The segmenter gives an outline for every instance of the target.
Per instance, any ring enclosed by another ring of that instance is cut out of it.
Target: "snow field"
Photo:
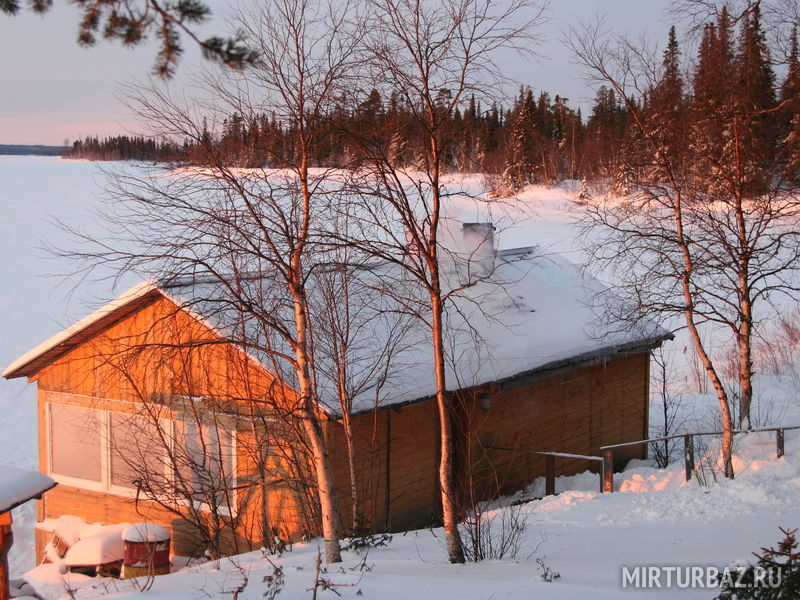
[[[342,565],[331,565],[322,576],[335,584],[342,598],[374,598],[382,600],[428,599],[543,598],[558,600],[576,600],[589,597],[611,600],[662,598],[714,598],[715,589],[622,589],[622,566],[631,568],[642,565],[724,567],[736,560],[750,560],[752,551],[775,544],[781,535],[778,528],[794,527],[800,520],[800,434],[788,433],[785,458],[775,460],[772,439],[765,434],[750,434],[740,441],[736,459],[739,470],[737,479],[701,488],[695,480],[684,484],[682,471],[676,464],[663,471],[637,464],[616,477],[620,491],[613,494],[577,490],[526,503],[519,508],[498,508],[488,514],[520,509],[526,523],[522,547],[516,558],[457,565],[447,564],[441,529],[413,531],[395,535],[387,547],[373,548],[365,555],[345,551]],[[190,600],[201,596],[226,597],[247,577],[248,585],[239,596],[242,600],[259,600],[266,588],[263,577],[273,575],[273,564],[283,570],[285,584],[279,598],[289,600],[308,598],[313,583],[317,544],[300,544],[281,556],[268,558],[258,551],[213,563],[187,567],[169,576],[158,577],[147,595],[149,600]],[[140,594],[134,582],[78,579],[70,584],[81,587],[76,596],[82,600],[136,598]],[[543,582],[537,559],[562,576],[556,582]],[[571,484],[598,479],[595,473],[571,477]],[[42,586],[58,598],[63,589],[52,581]],[[41,586],[43,572],[35,573]],[[320,597],[334,597],[330,591]]]

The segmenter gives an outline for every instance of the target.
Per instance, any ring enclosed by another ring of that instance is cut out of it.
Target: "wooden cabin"
[[[303,451],[303,436],[287,409],[296,399],[292,386],[277,375],[273,364],[230,340],[197,303],[186,303],[194,283],[183,282],[180,287],[147,282],[136,287],[19,358],[3,373],[5,378],[24,377],[38,385],[39,468],[61,484],[38,503],[37,551],[41,553],[52,537],[53,521],[63,515],[76,515],[88,522],[152,521],[172,528],[174,549],[181,554],[200,554],[213,536],[220,551],[232,553],[317,534],[317,510],[309,462]],[[515,318],[505,330],[496,321],[471,323],[486,337],[488,346],[473,354],[462,354],[465,371],[453,374],[463,384],[453,392],[456,415],[456,476],[466,506],[469,501],[521,490],[544,473],[543,458],[497,448],[598,455],[598,447],[648,437],[649,351],[671,335],[656,327],[594,336],[586,331],[595,321],[585,297],[597,292],[573,266],[559,258],[519,270],[514,289],[497,297],[498,305]],[[334,467],[343,524],[393,532],[438,522],[438,419],[431,386],[430,364],[422,361],[399,371],[381,400],[366,398],[354,405],[353,424],[358,490],[364,504],[359,524],[351,518],[349,469],[341,416],[324,401],[318,406]],[[560,460],[557,474],[571,474],[594,466],[584,461]],[[639,456],[642,449],[632,448],[620,461]]]

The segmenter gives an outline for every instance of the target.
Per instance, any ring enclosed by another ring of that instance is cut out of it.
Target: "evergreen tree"
[[[736,60],[737,82],[736,89],[739,97],[739,101],[745,104],[744,110],[752,112],[770,110],[775,104],[775,78],[770,61],[765,35],[761,25],[760,10],[757,2],[750,12],[745,15],[741,28],[738,54]]]
[[[646,157],[642,176],[648,176],[649,167],[659,168],[658,162],[669,161],[680,171],[680,161],[685,149],[686,144],[688,109],[680,67],[680,50],[675,28],[673,25],[669,30],[667,46],[664,52],[659,80],[647,96],[642,114],[647,121],[647,126],[661,152],[660,156],[654,155],[651,147],[639,140],[636,147],[639,154]]]
[[[792,42],[787,64],[787,75],[781,88],[780,98],[781,102],[787,104],[786,109],[797,113],[798,104],[800,104],[800,63],[798,45],[798,28],[796,24],[792,30]]]
[[[507,184],[514,190],[521,189],[524,185],[536,182],[535,169],[535,154],[537,150],[536,105],[533,99],[532,90],[520,90],[520,96],[512,113],[508,138],[504,176]]]
[[[693,94],[691,110],[690,142],[695,178],[704,179],[708,193],[713,196],[724,192],[725,185],[721,179],[712,177],[728,167],[731,161],[729,142],[735,106],[734,101],[734,56],[731,38],[731,26],[728,10],[724,8],[716,24],[707,24],[704,29],[693,84]]]
[[[722,104],[729,99],[733,77],[733,48],[731,38],[731,29],[730,18],[726,8],[724,7],[716,24],[708,24],[704,27],[693,84],[693,96],[695,108],[702,111],[715,111],[721,109]]]
[[[800,61],[798,57],[798,32],[796,24],[792,32],[792,44],[787,67],[787,75],[781,89],[780,136],[783,141],[783,147],[785,155],[786,169],[786,175],[789,180],[796,183],[800,181]]]
[[[584,175],[593,178],[608,178],[617,177],[621,166],[622,158],[621,150],[626,134],[627,112],[625,107],[620,103],[613,89],[602,85],[596,93],[595,102],[586,126],[584,150]]]
[[[763,192],[769,184],[765,179],[765,167],[776,158],[776,144],[779,126],[778,114],[772,110],[775,106],[775,77],[770,62],[769,52],[761,24],[759,4],[756,4],[750,12],[746,14],[740,29],[738,53],[735,62],[737,84],[735,90],[736,113],[728,139],[737,145],[734,152],[727,152],[731,159],[736,157],[746,170],[744,177],[740,178],[739,184],[743,186],[742,194],[746,197],[753,197]]]

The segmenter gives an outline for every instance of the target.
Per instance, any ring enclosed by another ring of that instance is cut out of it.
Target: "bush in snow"
[[[715,600],[787,600],[800,598],[800,553],[796,536],[797,530],[787,530],[780,528],[785,538],[778,543],[778,548],[762,549],[761,554],[754,553],[758,564],[747,566],[740,575],[722,579],[722,591]]]
[[[553,582],[559,580],[561,576],[560,573],[552,569],[545,561],[545,557],[538,557],[536,560],[540,573],[541,579],[545,582]]]
[[[363,550],[367,550],[371,548],[384,547],[388,545],[392,540],[392,535],[385,533],[378,534],[367,534],[353,537],[346,541],[342,548],[345,551],[353,551],[358,552]]]
[[[587,180],[584,177],[581,182],[580,190],[578,195],[578,199],[580,203],[584,203],[592,198],[592,197]]]
[[[489,510],[485,503],[480,503],[469,511],[459,527],[466,559],[473,562],[489,559],[515,558],[520,549],[526,525],[525,518],[521,511],[523,505],[517,505],[495,508]]]

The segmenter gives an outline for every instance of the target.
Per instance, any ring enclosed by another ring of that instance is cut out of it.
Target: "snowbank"
[[[127,523],[106,526],[87,526],[81,530],[81,539],[68,550],[65,557],[65,563],[68,567],[102,565],[122,560],[124,553],[123,532],[131,526]]]
[[[69,590],[75,590],[97,583],[97,578],[78,573],[69,573],[62,564],[47,564],[40,565],[25,573],[23,578],[36,592],[42,599],[53,600],[67,596]]]
[[[795,527],[800,520],[800,432],[787,433],[785,458],[774,459],[774,440],[767,435],[753,434],[740,438],[736,455],[739,467],[736,481],[719,480],[702,487],[695,478],[685,483],[680,463],[663,470],[647,467],[644,461],[636,461],[628,471],[615,475],[620,488],[628,493],[600,494],[596,488],[599,477],[592,472],[558,480],[557,486],[584,484],[589,489],[565,492],[559,495],[490,511],[498,519],[507,511],[517,511],[526,524],[519,553],[515,557],[462,565],[448,564],[441,529],[414,531],[395,535],[387,547],[371,548],[367,556],[345,551],[342,566],[329,567],[324,577],[337,586],[336,591],[343,599],[418,600],[483,600],[487,598],[569,600],[631,600],[676,598],[709,600],[717,595],[718,589],[622,589],[621,568],[639,565],[692,565],[724,567],[733,561],[752,558],[751,552],[774,545],[781,536],[778,527]],[[148,600],[194,600],[198,592],[215,597],[227,597],[247,576],[248,582],[239,600],[258,600],[265,591],[264,578],[273,576],[273,564],[281,568],[285,583],[279,598],[289,600],[309,598],[318,544],[315,540],[274,558],[255,552],[183,569],[172,575],[158,577],[148,593]],[[111,595],[106,588],[84,588],[77,593],[78,600],[93,600],[141,597],[136,590],[123,582]],[[541,576],[542,564],[561,574],[557,582],[544,582]]]

